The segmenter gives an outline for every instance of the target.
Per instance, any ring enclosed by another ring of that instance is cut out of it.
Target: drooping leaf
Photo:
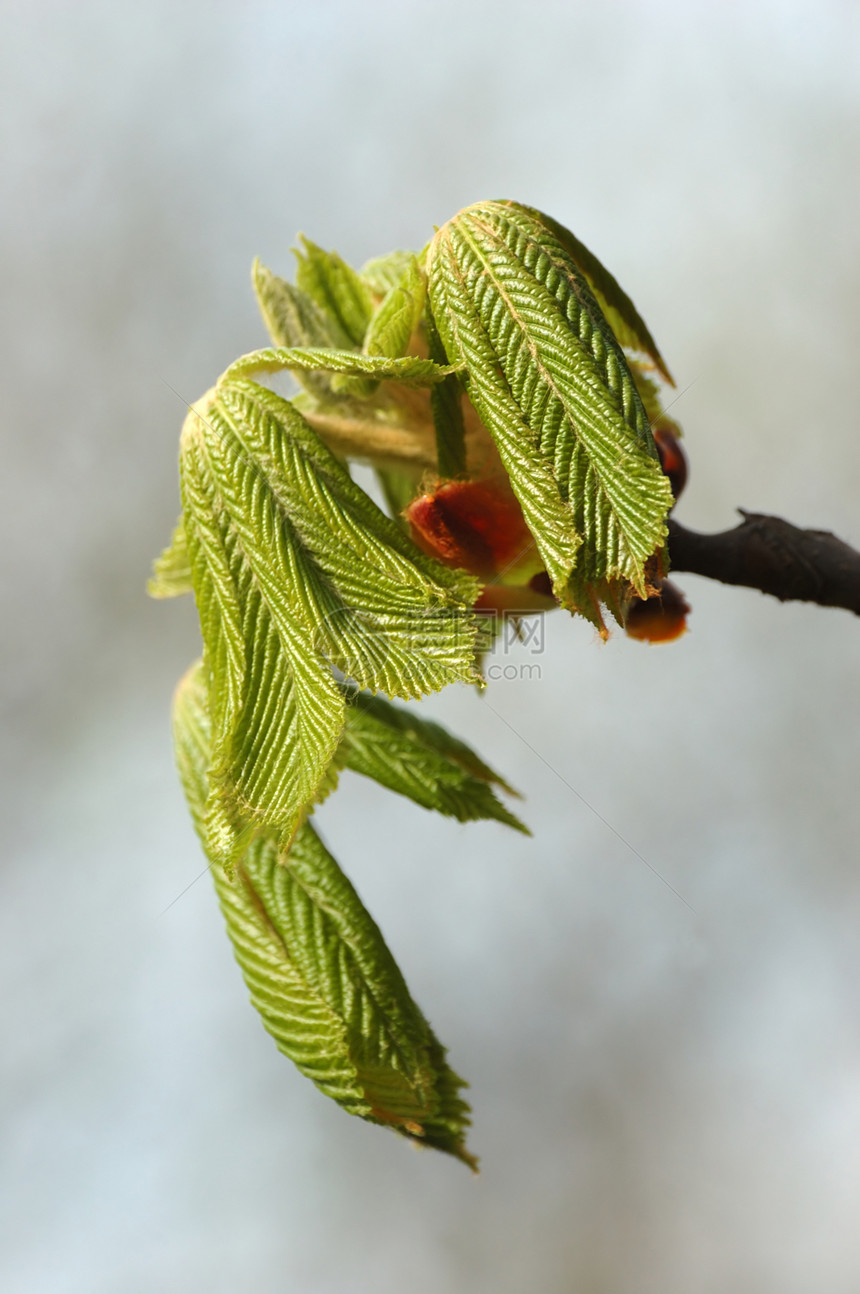
[[[152,598],[165,599],[183,595],[193,591],[190,562],[183,518],[181,516],[174,530],[171,542],[153,564],[153,574],[147,586],[148,593]]]
[[[468,393],[494,439],[559,598],[600,624],[598,597],[612,604],[630,587],[643,596],[647,588],[646,562],[664,543],[671,492],[662,473],[644,411],[623,354],[582,274],[556,237],[524,209],[512,204],[487,202],[468,208],[439,229],[427,253],[431,305],[449,359],[465,364]]]
[[[420,321],[424,305],[426,285],[417,261],[414,255],[406,264],[402,273],[386,294],[370,321],[364,341],[364,353],[373,356],[397,357],[405,355],[410,340]]]
[[[206,822],[208,852],[230,871],[256,829],[263,825],[277,830],[289,842],[335,753],[344,721],[343,702],[327,664],[313,645],[314,627],[306,615],[302,554],[286,527],[263,474],[245,458],[212,397],[187,417],[181,441],[182,490],[195,596],[203,633],[213,727],[212,756]]]
[[[309,824],[303,825],[284,859],[273,836],[258,836],[242,859],[232,885],[217,865],[211,869],[228,932],[254,1004],[279,1048],[325,1093],[350,1113],[392,1128],[420,1144],[440,1149],[476,1167],[464,1144],[470,1111],[460,1095],[464,1083],[447,1065],[445,1053],[410,994],[382,935],[351,885]],[[174,706],[174,726],[178,765],[192,814],[203,839],[210,745],[210,728],[204,672],[200,664],[189,671],[178,688]]]
[[[451,682],[475,680],[471,656],[479,627],[470,609],[476,595],[476,580],[427,557],[365,494],[288,401],[253,383],[237,381],[219,387],[219,409],[223,409],[246,454],[265,462],[268,482],[305,552],[313,555],[304,572],[304,589],[319,648],[336,666],[363,686],[410,699],[439,689]]]
[[[354,693],[350,698],[341,744],[336,759],[341,766],[362,774],[430,809],[464,822],[482,819],[495,819],[527,834],[528,830],[501,802],[492,789],[494,784],[510,792],[511,788],[468,747],[437,724],[420,718],[406,708],[366,694]]]
[[[373,305],[369,288],[360,275],[335,252],[327,252],[301,235],[302,249],[294,249],[298,264],[296,278],[297,286],[318,305],[329,321],[330,327],[341,339],[336,345],[362,346],[372,313]]]
[[[619,344],[626,350],[647,355],[667,382],[674,385],[674,381],[647,326],[629,297],[620,286],[615,278],[572,232],[548,215],[528,206],[526,211],[545,227],[565,249],[586,279]],[[516,209],[518,204],[506,203],[506,205]]]

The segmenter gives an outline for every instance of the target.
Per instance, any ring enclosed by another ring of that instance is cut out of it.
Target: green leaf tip
[[[666,519],[673,497],[661,469],[643,405],[623,353],[585,277],[560,239],[526,208],[503,202],[484,202],[465,209],[438,230],[427,253],[430,304],[449,360],[463,365],[468,393],[495,443],[560,601],[602,625],[599,602],[616,605],[628,590],[643,596],[648,588],[647,562],[666,541]]]
[[[381,933],[352,886],[311,826],[302,825],[285,857],[272,833],[259,834],[238,864],[232,884],[217,865],[211,871],[233,949],[261,1021],[282,1052],[329,1097],[352,1115],[389,1127],[417,1143],[449,1153],[476,1170],[476,1161],[464,1145],[470,1110],[460,1094],[465,1084],[448,1066],[444,1050],[411,995]],[[178,766],[192,816],[204,840],[211,730],[205,670],[201,661],[189,670],[177,690],[174,705],[174,727]]]

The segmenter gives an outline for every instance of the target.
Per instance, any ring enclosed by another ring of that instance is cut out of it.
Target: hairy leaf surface
[[[391,1127],[420,1143],[451,1153],[474,1168],[475,1162],[464,1147],[469,1108],[459,1094],[464,1084],[446,1063],[445,1053],[410,994],[380,932],[351,885],[309,824],[303,825],[284,859],[273,835],[258,836],[241,861],[232,885],[217,866],[211,869],[228,932],[254,1004],[279,1048],[325,1093],[350,1113]],[[210,744],[210,728],[204,672],[200,665],[191,668],[178,688],[174,706],[174,726],[178,765],[195,824],[203,836]]]
[[[466,209],[438,231],[427,254],[431,306],[449,359],[465,364],[468,393],[494,439],[559,598],[597,620],[597,597],[613,601],[613,585],[646,594],[646,560],[664,543],[671,492],[660,467],[642,404],[621,350],[582,273],[558,239],[528,211],[513,204],[487,202]]]
[[[335,347],[342,339],[341,334],[332,330],[325,316],[313,300],[300,290],[268,269],[257,259],[252,266],[252,281],[262,316],[275,346],[285,348],[293,347],[304,348]]]

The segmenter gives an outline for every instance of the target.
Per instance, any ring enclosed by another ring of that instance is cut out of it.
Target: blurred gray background
[[[549,618],[540,677],[496,682],[484,699],[458,688],[427,703],[522,789],[534,838],[439,820],[351,775],[318,816],[323,834],[381,924],[416,996],[471,1085],[481,1177],[341,1113],[280,1057],[246,1000],[202,863],[174,774],[168,724],[170,690],[198,648],[193,606],[147,602],[144,580],[177,514],[176,444],[184,409],[237,354],[264,342],[248,280],[253,255],[288,274],[297,229],[358,262],[396,246],[418,247],[455,210],[482,197],[517,197],[565,221],[613,270],[640,306],[676,375],[693,476],[678,516],[700,530],[731,526],[736,506],[773,511],[860,544],[857,393],[860,179],[860,11],[855,4],[391,3],[76,3],[3,6],[2,459],[5,846],[0,887],[3,1238],[0,1283],[11,1294],[493,1292],[855,1294],[860,1285],[860,995],[857,690],[860,625],[847,613],[779,603],[689,577],[679,579],[694,607],[690,633],[676,645],[652,649],[619,637],[601,648],[586,624]]]

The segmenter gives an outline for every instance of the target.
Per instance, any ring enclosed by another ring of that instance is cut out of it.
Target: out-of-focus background
[[[602,648],[584,623],[547,619],[543,654],[512,648],[485,699],[459,688],[427,703],[522,789],[531,842],[495,825],[447,823],[350,775],[318,816],[323,834],[375,915],[457,1069],[470,1078],[481,1176],[342,1114],[281,1058],[248,1004],[174,776],[168,724],[170,689],[198,648],[193,606],[147,602],[144,580],[177,514],[176,443],[184,409],[237,354],[264,342],[248,280],[253,255],[288,274],[297,229],[357,262],[397,246],[418,247],[458,208],[484,197],[517,197],[565,221],[615,272],[644,313],[676,376],[693,475],[678,516],[696,529],[727,528],[742,505],[860,540],[857,394],[860,180],[860,11],[846,0],[772,4],[413,2],[31,4],[3,6],[2,419],[4,845],[0,889],[3,1238],[0,1285],[12,1294],[491,1292],[845,1292],[860,1289],[860,863],[857,842],[859,623],[845,612],[787,605],[690,577],[679,579],[694,607],[690,633],[676,645],[650,649],[619,636]]]

